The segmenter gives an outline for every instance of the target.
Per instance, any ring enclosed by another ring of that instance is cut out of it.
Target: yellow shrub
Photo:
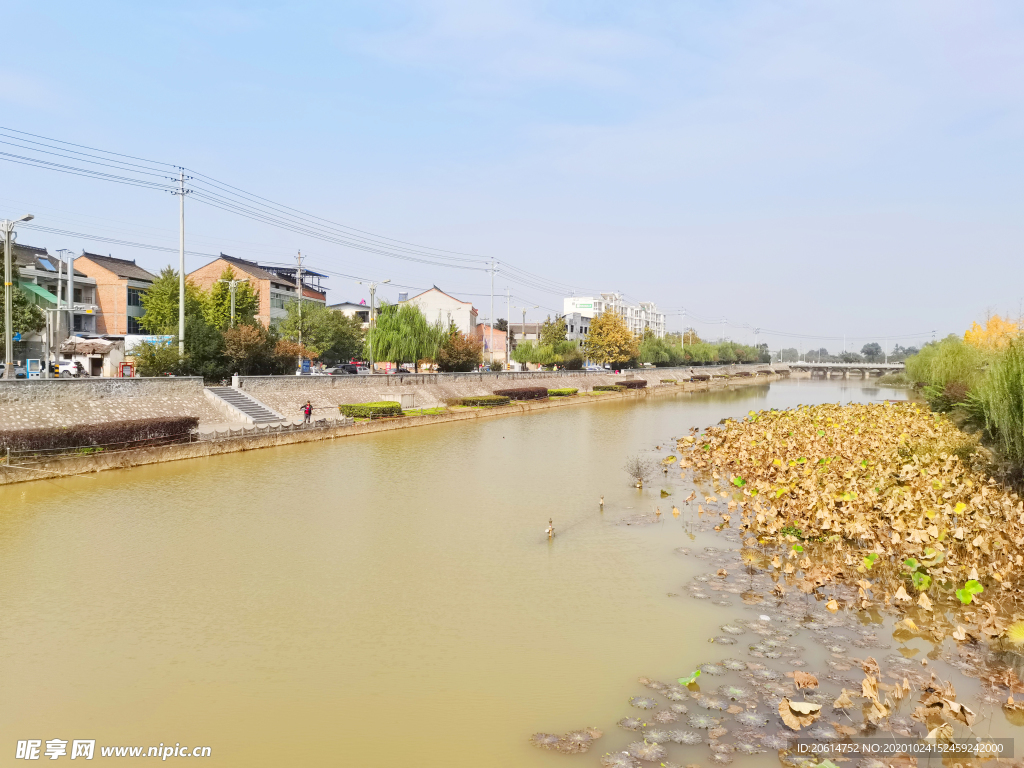
[[[984,328],[975,322],[969,330],[964,334],[964,341],[975,347],[989,349],[1004,349],[1012,339],[1019,335],[1021,331],[1017,324],[1003,319],[998,315],[992,315]]]

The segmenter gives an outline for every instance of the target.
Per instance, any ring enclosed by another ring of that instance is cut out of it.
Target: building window
[[[286,298],[278,298],[272,296],[270,300],[270,304],[271,308],[283,309],[285,308]]]
[[[138,318],[131,316],[127,316],[127,332],[130,334],[144,334],[145,330],[139,325]]]
[[[143,306],[141,299],[144,293],[141,289],[129,287],[127,290],[127,305],[132,306],[139,307]]]

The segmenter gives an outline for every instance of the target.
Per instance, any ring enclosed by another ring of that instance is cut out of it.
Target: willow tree
[[[446,332],[439,322],[430,323],[417,305],[407,303],[398,305],[381,302],[374,326],[367,335],[367,344],[375,361],[387,361],[398,365],[411,362],[417,371],[419,361],[436,357],[439,346],[446,339]]]

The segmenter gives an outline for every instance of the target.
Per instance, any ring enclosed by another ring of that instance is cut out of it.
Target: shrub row
[[[486,396],[476,396],[459,399],[459,404],[465,406],[502,406],[510,404],[510,397],[501,395],[488,395]]]
[[[377,418],[403,415],[400,403],[395,402],[385,401],[379,402],[355,404],[343,404],[339,405],[339,410],[341,414],[348,417],[365,418],[373,419]]]
[[[618,385],[626,388],[633,389],[643,388],[647,386],[647,381],[643,379],[632,379],[628,380],[623,380],[617,383]]]
[[[624,391],[625,387],[618,385],[595,385],[592,390],[596,392],[603,391],[617,391],[619,392]]]
[[[84,424],[65,427],[49,427],[8,430],[0,430],[0,450],[25,451],[37,451],[102,446],[115,450],[144,446],[146,442],[163,444],[189,440],[189,433],[198,426],[198,418],[191,416],[161,417],[96,424]]]
[[[519,387],[521,388],[502,389],[492,391],[495,395],[508,397],[512,400],[521,400],[542,399],[548,396],[548,390],[544,387]]]
[[[675,379],[662,379],[659,381],[663,384],[676,384],[677,380]]]
[[[548,395],[551,397],[564,397],[576,395],[579,389],[575,388],[561,388],[559,389],[552,389],[548,390]]]

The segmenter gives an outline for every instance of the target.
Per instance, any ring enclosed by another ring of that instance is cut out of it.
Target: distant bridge
[[[905,370],[903,362],[895,363],[840,363],[818,362],[796,362],[788,364],[790,370],[810,372],[812,376],[816,373],[820,373],[827,378],[839,375],[846,379],[852,371],[859,373],[864,379],[872,375],[879,376],[889,372]]]

